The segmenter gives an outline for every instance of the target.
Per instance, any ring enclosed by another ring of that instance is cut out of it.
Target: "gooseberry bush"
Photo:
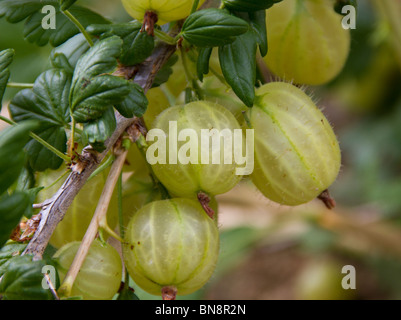
[[[244,179],[251,180],[266,198],[283,205],[296,206],[320,197],[329,208],[335,205],[327,190],[336,179],[341,165],[340,148],[332,127],[312,98],[306,85],[322,85],[337,77],[344,65],[350,49],[350,32],[342,27],[339,9],[349,1],[319,0],[225,0],[221,1],[177,0],[122,0],[123,6],[133,20],[128,22],[111,21],[74,0],[0,0],[0,16],[10,24],[24,23],[24,39],[39,46],[53,46],[46,71],[38,75],[34,83],[15,83],[9,68],[16,53],[12,47],[0,51],[0,101],[7,87],[20,89],[7,104],[10,118],[0,117],[10,125],[0,133],[0,295],[2,299],[141,299],[132,291],[135,286],[166,299],[189,294],[203,287],[212,277],[219,255],[218,195],[228,192]],[[54,274],[42,271],[50,267]]]

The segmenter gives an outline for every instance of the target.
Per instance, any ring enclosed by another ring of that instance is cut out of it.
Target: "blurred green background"
[[[216,273],[206,287],[192,295],[181,298],[215,299],[401,299],[401,2],[397,0],[359,0],[357,28],[352,31],[352,49],[347,63],[342,73],[328,85],[307,89],[318,99],[318,103],[332,124],[339,139],[342,150],[343,166],[339,178],[330,190],[337,203],[337,208],[330,212],[318,201],[295,208],[289,208],[273,204],[262,197],[246,179],[229,194],[219,196],[221,239],[221,255]],[[50,45],[38,47],[23,40],[22,31],[23,23],[12,25],[0,18],[0,50],[12,47],[16,52],[15,60],[11,66],[11,82],[33,82],[38,75],[49,67]],[[114,21],[129,21],[130,17],[125,13],[119,0],[79,0],[78,4],[87,6]],[[356,270],[356,290],[345,291],[341,287],[341,270],[344,265],[353,265]],[[137,295],[143,299],[156,298],[143,292],[134,285]],[[6,89],[5,104],[16,93],[16,89]]]

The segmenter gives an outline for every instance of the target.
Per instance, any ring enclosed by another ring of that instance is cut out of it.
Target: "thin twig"
[[[72,287],[80,269],[88,253],[92,243],[95,239],[101,222],[106,216],[115,186],[119,177],[126,159],[127,151],[125,151],[116,157],[116,158],[112,166],[93,217],[89,226],[82,240],[81,244],[61,287],[60,286],[59,292],[61,296],[69,296],[71,292]]]

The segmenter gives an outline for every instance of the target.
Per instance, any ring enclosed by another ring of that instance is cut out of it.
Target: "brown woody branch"
[[[38,228],[23,254],[32,254],[34,260],[40,260],[48,244],[50,238],[58,223],[63,219],[65,214],[75,197],[84,185],[89,177],[94,171],[126,130],[138,118],[124,118],[116,111],[117,126],[115,131],[112,135],[105,143],[106,148],[102,153],[98,153],[89,147],[84,148],[80,158],[82,166],[77,170],[72,170],[69,176],[53,197],[44,203],[41,212],[41,220]],[[127,78],[134,77],[133,81],[138,84],[144,89],[145,93],[151,88],[156,75],[165,63],[175,51],[175,46],[160,44],[155,49],[152,55],[144,62],[138,66],[132,67],[124,67],[123,71]]]

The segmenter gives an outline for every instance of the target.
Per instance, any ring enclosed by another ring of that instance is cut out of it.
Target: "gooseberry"
[[[185,105],[171,107],[161,113],[155,121],[152,129],[158,129],[166,135],[164,142],[160,136],[155,138],[148,150],[147,155],[148,162],[151,163],[154,173],[161,182],[173,195],[181,197],[192,197],[202,192],[210,196],[225,193],[234,187],[240,181],[241,176],[236,174],[237,165],[234,158],[234,152],[230,153],[225,151],[226,146],[231,145],[233,151],[236,143],[242,143],[242,136],[240,141],[224,141],[222,130],[234,137],[234,130],[240,131],[240,125],[232,114],[225,107],[206,101],[196,101]],[[165,141],[166,149],[165,158],[162,157],[160,147]],[[220,141],[220,148],[214,148],[213,140]],[[205,140],[209,140],[209,147],[204,144]],[[175,125],[176,130],[170,128],[170,124]],[[206,133],[207,139],[201,138]],[[149,160],[151,155],[155,160]],[[229,159],[225,158],[228,154]]]
[[[162,1],[140,0],[122,0],[123,5],[127,12],[134,18],[140,21],[142,21],[146,12],[149,11],[157,14],[158,18],[158,23],[162,25],[163,24],[172,21],[181,20],[189,15],[193,4],[193,0],[172,0]],[[199,6],[203,4],[204,0],[199,1]]]
[[[346,61],[350,48],[350,31],[342,28],[342,16],[334,12],[332,0],[285,0],[268,9],[266,18],[269,46],[269,50],[264,60],[271,71],[276,75],[286,80],[301,84],[316,85],[327,83],[340,73]]]
[[[78,275],[72,287],[71,296],[81,296],[85,300],[110,300],[117,292],[120,286],[122,277],[122,262],[119,254],[114,247],[108,244],[102,244],[96,239],[92,244]],[[63,281],[72,263],[81,243],[82,242],[72,242],[63,246],[54,254],[53,258],[56,263],[61,282]]]
[[[219,251],[219,234],[217,226],[203,210],[200,204],[194,200],[178,198],[174,199],[156,201],[148,204],[135,213],[129,223],[126,231],[123,252],[125,263],[130,275],[137,285],[149,293],[156,295],[161,295],[163,290],[170,288],[179,295],[189,294],[203,287],[210,278],[215,268]]]
[[[291,84],[282,82],[273,82],[262,86],[256,92],[255,106],[248,111],[250,123],[254,130],[255,144],[255,161],[254,170],[251,176],[252,180],[259,190],[269,199],[284,205],[297,205],[311,201],[330,186],[335,180],[339,172],[341,163],[341,157],[339,145],[332,128],[323,114],[305,92]]]

